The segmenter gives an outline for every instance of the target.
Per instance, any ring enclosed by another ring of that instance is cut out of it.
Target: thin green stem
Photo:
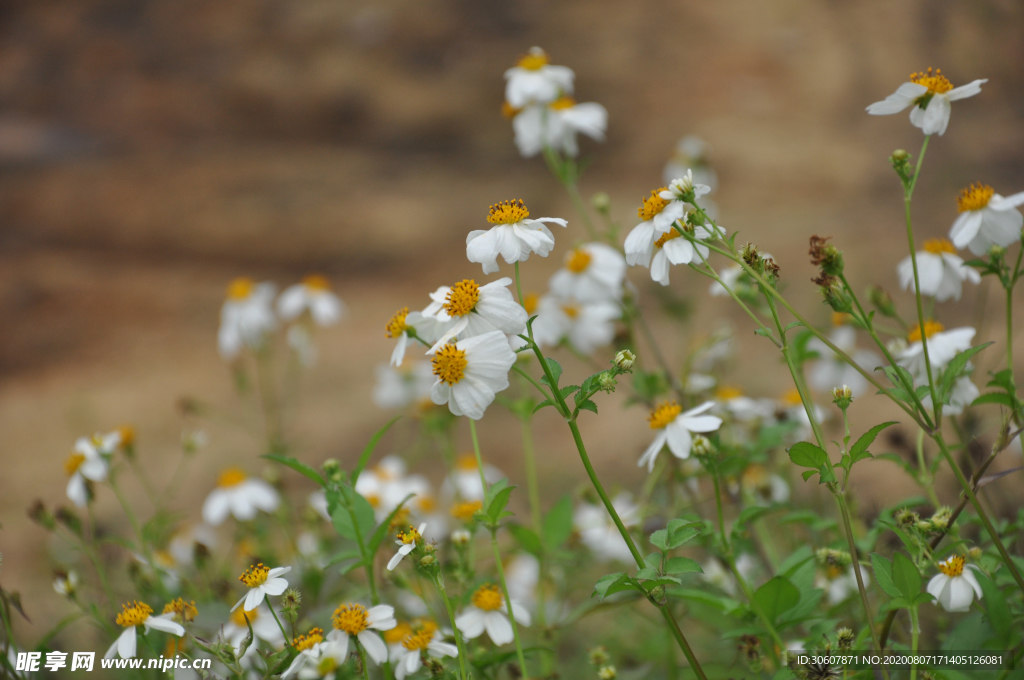
[[[466,659],[467,657],[462,636],[456,624],[456,619],[453,608],[445,588],[442,576],[438,573],[432,577],[435,588],[441,597],[452,626],[453,632],[455,638],[459,656],[460,676],[462,680],[469,680],[469,676],[466,665]]]
[[[491,537],[492,549],[494,556],[495,564],[506,606],[506,612],[509,618],[513,632],[517,658],[521,669],[522,677],[529,679],[529,674],[526,664],[525,657],[511,600],[504,574],[498,542],[496,536],[497,528],[491,528]]]
[[[357,639],[355,642],[358,650],[363,671],[363,676],[365,680],[370,680],[369,667],[367,661],[367,657],[364,649]]]
[[[725,527],[723,507],[719,476],[717,470],[713,475],[714,488],[717,516],[722,544],[725,551],[729,553],[730,549]]]
[[[515,280],[517,295],[517,299],[521,306],[523,301],[523,296],[521,286],[520,277],[519,262],[517,261],[514,265],[515,276]]]
[[[726,290],[728,294],[755,323],[764,334],[768,338],[778,347],[780,347],[779,343],[760,319],[738,296],[732,288],[724,282],[718,274],[703,257],[698,249],[697,253],[701,256],[704,270],[691,263],[691,268],[698,272],[698,273],[714,280]]]
[[[294,639],[288,634],[283,625],[280,621],[271,603],[268,600],[267,607],[271,612],[274,619],[277,624],[283,635],[285,640],[290,641],[290,644],[294,642]]]
[[[913,605],[909,610],[911,622],[911,651],[912,663],[910,675],[910,680],[916,680],[918,669],[917,664],[912,661],[916,656],[918,648],[920,629],[918,617],[918,605]]]

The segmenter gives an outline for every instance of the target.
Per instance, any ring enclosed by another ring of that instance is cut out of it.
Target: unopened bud
[[[635,362],[636,358],[635,354],[627,349],[619,351],[616,355],[614,361],[615,366],[622,372],[630,372]]]
[[[710,440],[706,437],[698,434],[693,437],[691,449],[696,456],[707,456],[714,452],[714,446]]]
[[[596,667],[602,667],[609,664],[610,657],[605,646],[597,646],[589,650],[589,660],[592,665]]]
[[[896,522],[898,526],[904,529],[907,529],[914,526],[917,526],[920,521],[919,514],[906,508],[902,508],[895,515]]]
[[[867,292],[872,303],[880,313],[887,317],[894,318],[897,314],[894,303],[890,295],[883,289],[876,286],[871,286]]]
[[[1003,257],[1007,251],[1006,248],[997,244],[993,244],[989,249],[989,254],[993,259],[997,259]]]
[[[982,557],[983,553],[982,549],[976,546],[968,550],[968,555],[972,561],[978,561]]]
[[[340,464],[336,459],[332,458],[328,458],[322,463],[322,468],[329,478],[336,472],[340,470]]]
[[[471,541],[471,535],[469,531],[464,529],[458,529],[453,531],[450,537],[452,544],[458,546],[465,546]]]
[[[597,385],[599,389],[605,392],[610,393],[614,392],[617,386],[617,382],[614,376],[609,372],[602,372],[597,379]]]
[[[610,196],[605,192],[598,192],[593,195],[591,201],[594,209],[602,213],[606,213],[610,208]]]
[[[850,387],[844,384],[842,387],[836,387],[832,389],[833,403],[842,410],[845,411],[850,405],[853,399],[852,391]]]
[[[905,161],[910,158],[910,154],[905,150],[901,149],[896,149],[891,156],[892,161]]]
[[[657,585],[649,591],[649,596],[652,600],[660,605],[666,604],[666,589],[664,585]]]
[[[940,530],[944,530],[948,527],[952,512],[950,508],[945,506],[938,509],[931,519],[931,522],[935,529]]]
[[[825,302],[836,312],[849,313],[853,312],[853,299],[846,291],[839,281],[823,270],[818,278],[812,280],[822,286],[821,291]]]
[[[840,651],[847,651],[851,649],[855,640],[855,636],[852,630],[844,627],[839,629],[837,632],[837,645]]]
[[[422,557],[419,562],[420,566],[425,567],[431,566],[435,563],[436,559],[433,555],[428,554]]]
[[[598,677],[602,680],[614,680],[617,676],[617,671],[615,667],[611,665],[607,665],[602,667],[598,671]]]

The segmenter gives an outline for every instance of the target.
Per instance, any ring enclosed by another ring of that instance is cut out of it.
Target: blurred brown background
[[[519,159],[501,109],[504,70],[535,43],[577,72],[577,99],[604,103],[610,118],[607,144],[583,143],[594,163],[582,181],[583,195],[608,190],[617,218],[632,227],[639,198],[660,184],[663,165],[679,137],[693,132],[711,143],[722,222],[777,256],[788,292],[824,324],[828,316],[810,281],[805,242],[811,233],[835,236],[858,286],[876,281],[896,293],[895,265],[906,253],[899,187],[885,159],[898,146],[917,153],[922,137],[904,115],[870,118],[863,108],[893,91],[912,71],[937,66],[956,84],[989,77],[980,96],[955,104],[949,131],[931,145],[915,208],[918,237],[944,236],[956,215],[955,192],[978,179],[1007,194],[1024,189],[1024,7],[1019,2],[742,0],[731,2],[504,2],[497,0],[348,1],[324,0],[8,0],[0,9],[0,510],[3,585],[22,590],[31,614],[67,611],[49,586],[46,538],[24,515],[33,498],[65,503],[62,463],[75,437],[130,422],[138,432],[139,456],[153,479],[165,478],[176,460],[183,423],[174,402],[188,394],[233,417],[247,413],[215,348],[218,314],[227,282],[242,274],[287,285],[311,271],[326,274],[351,311],[342,325],[321,334],[319,366],[307,376],[292,431],[298,456],[315,464],[330,455],[350,460],[387,416],[368,400],[375,365],[391,354],[382,326],[397,307],[421,307],[435,286],[481,273],[464,259],[464,234],[483,225],[487,205],[520,196],[535,214],[570,218],[554,256],[525,266],[526,288],[540,290],[570,243],[583,237],[567,198],[538,159]],[[784,372],[741,315],[721,300],[708,303],[705,280],[676,268],[672,289],[700,303],[692,327],[698,334],[730,321],[744,344],[733,378],[758,396],[784,392]],[[193,465],[178,507],[194,507],[229,461],[259,472],[260,441],[223,419],[203,423],[211,441]],[[596,460],[628,485],[642,477],[634,462],[649,437],[640,413],[607,410],[587,424]],[[578,465],[557,417],[546,411],[537,422],[546,487],[578,481]],[[946,326],[985,321],[985,337],[1000,337],[999,299],[971,287],[960,304],[939,306]],[[497,415],[483,429],[489,456],[521,474],[509,417]],[[108,490],[100,489],[99,517],[124,523]],[[896,476],[888,466],[867,494],[886,495]],[[646,269],[629,273],[648,302],[654,297]],[[663,342],[676,359],[687,349],[671,336]],[[865,414],[882,407],[869,397]]]

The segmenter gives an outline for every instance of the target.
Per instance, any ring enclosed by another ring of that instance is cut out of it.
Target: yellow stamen
[[[648,419],[649,423],[651,429],[662,429],[672,422],[681,413],[682,407],[674,401],[670,401],[660,405],[652,411]]]
[[[512,106],[508,101],[503,102],[501,112],[503,116],[510,119],[513,118],[520,113],[523,109]]]
[[[490,206],[489,213],[487,219],[491,224],[511,224],[519,222],[527,218],[530,213],[522,200],[506,200]]]
[[[64,468],[68,476],[74,475],[85,461],[86,457],[83,453],[73,452],[64,463]]]
[[[938,565],[939,570],[946,575],[950,577],[958,577],[962,575],[965,567],[965,558],[962,556],[953,556],[944,562],[940,562]]]
[[[187,650],[188,637],[181,637],[169,636],[165,644],[163,656],[166,658],[172,658]]]
[[[715,395],[716,399],[723,401],[728,401],[743,396],[742,390],[733,386],[721,386],[716,390]]]
[[[403,307],[395,313],[386,325],[386,337],[393,338],[397,338],[409,328],[405,321],[409,311],[408,307]]]
[[[517,63],[517,67],[529,70],[538,70],[547,65],[550,60],[548,55],[542,50],[538,49],[534,49],[527,54],[522,56]]]
[[[464,316],[472,312],[479,299],[479,287],[474,280],[462,280],[453,285],[450,289],[446,297],[443,307],[450,316]]]
[[[303,278],[302,283],[308,288],[315,291],[330,291],[330,283],[324,276],[313,274]]]
[[[485,584],[476,590],[472,597],[472,604],[479,609],[485,611],[494,611],[500,609],[502,605],[502,595],[497,585],[493,584]]]
[[[562,110],[570,108],[576,105],[576,101],[571,96],[563,96],[548,105],[550,109],[557,110]]]
[[[261,562],[256,565],[252,566],[239,576],[239,580],[245,584],[248,588],[255,588],[263,584],[267,581],[268,575],[270,569]]]
[[[922,85],[928,88],[928,92],[932,94],[941,94],[953,89],[953,85],[946,77],[941,74],[941,69],[935,69],[934,74],[931,66],[925,72],[913,73],[910,76],[910,81],[914,83]]]
[[[240,484],[247,479],[247,474],[240,468],[236,467],[232,467],[222,471],[217,480],[217,486],[221,488],[228,488]]]
[[[383,632],[384,639],[387,645],[399,644],[404,638],[412,633],[412,628],[407,622],[398,622],[394,628]]]
[[[960,196],[957,197],[958,211],[963,212],[975,210],[979,210],[987,206],[994,193],[994,189],[990,186],[979,183],[973,183],[961,191]]]
[[[245,611],[244,607],[240,607],[231,613],[231,620],[234,625],[240,628],[247,628],[245,619],[248,618],[249,623],[252,624],[258,617],[258,608],[251,611]]]
[[[434,635],[438,628],[434,622],[429,620],[420,619],[415,622],[410,633],[402,640],[402,646],[409,651],[418,651],[426,649],[429,644],[433,639]]]
[[[409,527],[408,529],[401,531],[397,534],[397,538],[404,544],[407,545],[414,544],[422,538],[419,532],[415,528]]]
[[[116,618],[116,624],[126,628],[140,625],[154,612],[146,603],[133,602],[131,605],[125,604],[122,605],[123,610]]]
[[[451,516],[463,522],[468,523],[473,520],[475,513],[482,509],[482,502],[478,500],[457,503],[453,505],[450,511]]]
[[[329,655],[325,655],[320,661],[316,668],[317,677],[327,678],[328,677],[334,677],[334,673],[338,667],[338,663],[336,659]]]
[[[244,300],[250,296],[255,287],[254,281],[247,277],[240,277],[232,281],[229,285],[227,291],[227,296],[229,300],[236,301]]]
[[[940,323],[933,320],[929,320],[925,322],[924,333],[924,337],[930,338],[937,333],[944,331],[944,326]],[[910,331],[907,337],[908,342],[922,342],[922,334],[919,323]]]
[[[164,606],[162,614],[174,613],[176,619],[182,622],[194,620],[198,613],[194,601],[186,602],[181,598],[177,598]]]
[[[376,509],[380,506],[380,497],[374,494],[368,494],[363,496],[371,506]]]
[[[667,190],[667,187],[662,187],[651,191],[651,196],[644,199],[643,204],[638,210],[638,214],[641,219],[646,221],[651,219],[662,211],[669,202],[659,196],[660,192]]]
[[[322,629],[318,628],[313,628],[305,635],[296,636],[293,642],[293,647],[299,651],[304,651],[309,649],[322,642],[324,638]]]
[[[680,237],[683,235],[680,232],[673,228],[658,238],[654,245],[658,248],[662,248],[668,240],[669,241]]]
[[[928,239],[924,241],[923,247],[926,252],[934,254],[950,253],[954,254],[956,253],[956,249],[952,243],[947,238],[942,238],[938,239]]]
[[[850,318],[850,314],[842,312],[833,311],[831,317],[832,325],[835,327],[839,327],[844,325],[849,322]]]
[[[432,360],[433,372],[441,381],[451,386],[457,384],[463,379],[465,370],[468,364],[465,351],[460,349],[454,344],[447,344],[438,350]]]
[[[335,629],[341,630],[352,636],[357,635],[368,628],[368,620],[367,609],[363,606],[359,604],[346,604],[338,607],[334,612],[332,618],[332,622]]]
[[[524,308],[531,317],[536,310],[539,300],[539,295],[535,293],[528,293],[524,298],[522,303]]]
[[[565,261],[565,265],[568,270],[574,273],[579,274],[586,270],[592,260],[592,256],[585,250],[578,248],[571,251],[567,256]]]

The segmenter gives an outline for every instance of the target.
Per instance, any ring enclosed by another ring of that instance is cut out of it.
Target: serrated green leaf
[[[682,557],[671,557],[666,561],[665,570],[666,574],[703,573],[703,569],[697,561],[690,558]]]
[[[826,452],[819,447],[808,442],[798,442],[791,447],[788,452],[790,458],[794,464],[802,467],[819,469],[828,459]]]
[[[1014,400],[1009,394],[1002,392],[993,392],[984,394],[975,399],[971,405],[976,406],[986,404],[998,404],[1010,408],[1014,408]]]
[[[366,466],[376,447],[382,437],[401,417],[401,415],[394,417],[373,435],[361,454],[359,459],[351,475],[351,483],[354,487],[362,471]]]
[[[570,395],[580,390],[580,386],[576,385],[568,385],[570,386],[561,387],[559,391],[563,399],[567,398]],[[579,396],[577,393],[577,397]]]
[[[578,409],[590,411],[596,414],[598,413],[598,409],[596,404],[592,400],[588,399],[577,406]]]
[[[880,588],[889,596],[895,598],[901,597],[902,593],[893,581],[892,570],[892,564],[890,560],[876,553],[870,555],[874,576]]]
[[[668,551],[667,540],[667,529],[661,529],[652,533],[649,538],[651,544],[663,551]]]
[[[545,384],[557,388],[558,382],[563,370],[559,362],[550,357],[545,357],[545,362],[547,365],[549,371],[554,382],[554,386],[548,382],[547,373],[541,377],[540,381]]]
[[[614,593],[632,589],[637,589],[637,587],[630,577],[625,572],[620,572],[602,576],[595,585],[593,590],[592,597],[595,595],[601,600]]]
[[[870,456],[867,450],[881,431],[893,425],[898,424],[896,421],[890,421],[874,426],[862,435],[850,449],[849,454],[853,463]]]
[[[553,406],[553,403],[548,399],[547,399],[537,404],[534,408],[532,412],[535,413],[545,407],[549,406]]]
[[[483,504],[486,513],[494,522],[499,519],[502,512],[508,503],[512,490],[517,487],[513,485],[509,485],[507,479],[502,479],[488,488]]]
[[[667,533],[666,544],[669,550],[680,547],[697,536],[702,533],[703,527],[702,523],[681,519],[674,519],[669,521],[666,529]]]

